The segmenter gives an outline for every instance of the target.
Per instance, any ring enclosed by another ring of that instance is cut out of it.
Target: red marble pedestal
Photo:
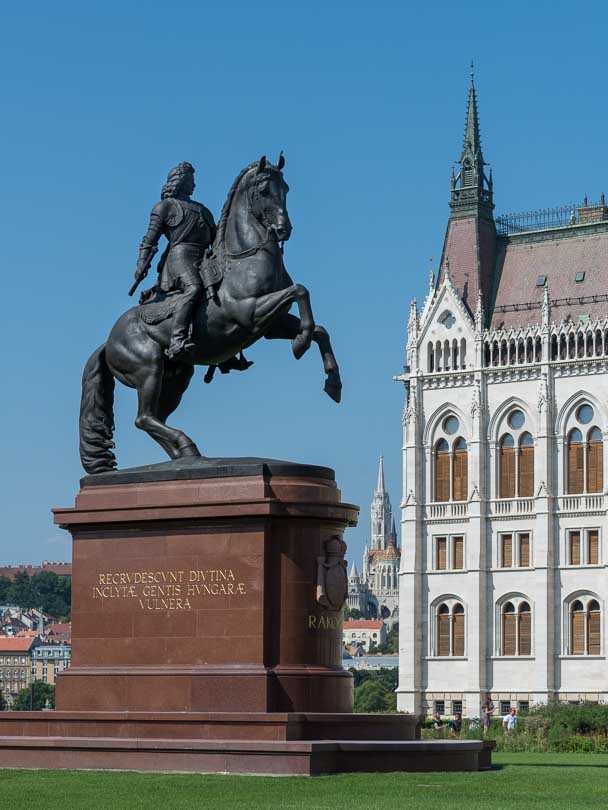
[[[86,478],[73,509],[55,509],[55,521],[72,533],[73,541],[72,668],[58,680],[56,708],[64,710],[129,711],[352,712],[352,677],[342,669],[342,624],[340,610],[321,606],[317,599],[319,563],[326,559],[328,541],[341,537],[346,526],[356,524],[358,508],[342,502],[330,469],[291,464],[283,468],[291,474],[272,474],[272,462],[232,465],[236,475],[150,481],[155,476],[116,474]],[[188,474],[202,476],[218,469],[198,464],[186,467]]]
[[[348,771],[477,770],[490,767],[491,743],[479,741],[420,741],[415,716],[352,714],[352,676],[342,669],[342,603],[345,593],[343,529],[356,524],[358,508],[342,502],[331,469],[259,459],[185,460],[84,478],[74,508],[55,510],[55,522],[71,531],[73,539],[72,668],[58,677],[55,712],[0,712],[0,767],[117,769],[313,775]]]

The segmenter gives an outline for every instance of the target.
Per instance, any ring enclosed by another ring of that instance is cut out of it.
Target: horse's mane
[[[225,237],[224,235],[228,217],[235,194],[245,174],[258,165],[259,161],[255,161],[242,169],[234,181],[229,191],[218,222],[217,231],[217,244],[223,244]]]

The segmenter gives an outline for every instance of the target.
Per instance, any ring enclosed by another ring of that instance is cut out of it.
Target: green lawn
[[[278,808],[282,810],[340,810],[409,808],[509,808],[528,809],[571,808],[575,810],[605,807],[608,800],[608,754],[496,754],[494,771],[468,774],[368,774],[310,778],[292,777],[237,777],[227,776],[142,774],[105,772],[30,771],[0,770],[0,808],[38,809],[111,808],[178,810],[182,808]]]

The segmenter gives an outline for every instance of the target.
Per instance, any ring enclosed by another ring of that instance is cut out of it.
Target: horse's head
[[[273,230],[279,242],[289,240],[292,231],[292,227],[287,209],[286,198],[289,187],[283,178],[282,169],[286,163],[282,152],[276,165],[269,163],[264,155],[252,169],[253,174],[250,181],[249,208],[251,215],[264,226]]]

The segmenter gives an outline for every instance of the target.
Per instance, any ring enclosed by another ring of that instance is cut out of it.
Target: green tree
[[[0,575],[0,604],[8,604],[8,594],[12,584],[12,581],[8,578]]]
[[[396,695],[389,691],[383,683],[378,680],[367,680],[358,688],[355,694],[354,711],[358,713],[376,713],[392,711],[396,711]]]
[[[32,710],[37,711],[47,708],[48,701],[48,708],[55,708],[55,687],[40,681],[35,681],[30,687],[20,690],[13,704],[13,710],[20,711],[28,711]]]
[[[345,607],[343,612],[344,620],[354,620],[363,618],[363,614],[358,609]]]
[[[15,576],[7,595],[10,602],[25,609],[35,607],[35,596],[31,585],[30,578],[26,571],[20,571]]]
[[[399,651],[399,627],[398,623],[395,623],[387,635],[387,643],[378,646],[377,651],[378,653],[387,654],[397,654]]]

